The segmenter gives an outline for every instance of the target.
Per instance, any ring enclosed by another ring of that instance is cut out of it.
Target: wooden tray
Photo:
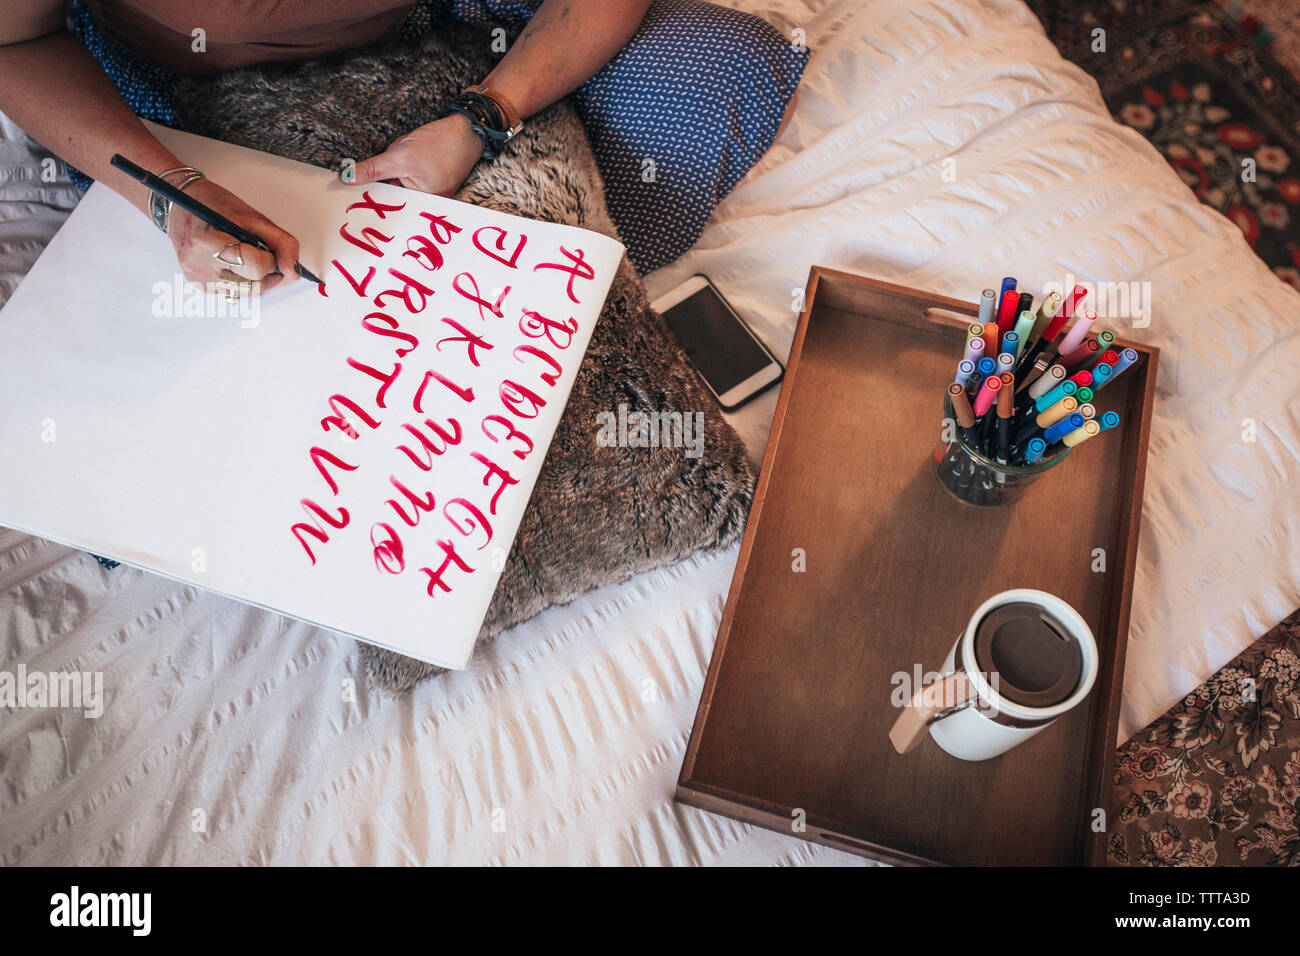
[[[1099,395],[1099,407],[1121,413],[1121,429],[1082,445],[1009,507],[979,508],[959,502],[939,486],[930,458],[939,438],[944,387],[950,382],[976,305],[819,267],[813,267],[753,505],[677,789],[678,801],[832,846],[897,863],[1052,865],[1103,862],[1107,831],[1094,832],[1095,809],[1110,809],[1111,778],[1158,352],[1130,342],[1140,360]],[[937,670],[976,606],[995,592],[1015,586],[1052,591],[1076,607],[1093,629],[1101,652],[1100,674],[1088,701],[1001,758],[975,763],[948,756],[928,737],[915,752],[899,756],[886,737],[895,718],[893,674]],[[1105,550],[1106,571],[1093,571],[1097,548]],[[806,571],[794,571],[797,548],[805,555]]]

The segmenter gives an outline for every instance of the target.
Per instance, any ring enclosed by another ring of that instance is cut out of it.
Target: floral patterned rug
[[[1227,10],[1211,0],[1027,0],[1062,53],[1094,76],[1115,119],[1141,132],[1158,148],[1201,201],[1221,211],[1240,227],[1250,245],[1281,279],[1300,289],[1300,80],[1271,54],[1274,36],[1256,17],[1229,3]],[[1278,20],[1287,42],[1293,42],[1287,18]]]
[[[1117,751],[1108,858],[1110,864],[1160,866],[1249,865],[1300,866],[1300,835],[1297,831],[1297,814],[1300,803],[1300,613],[1299,609]]]

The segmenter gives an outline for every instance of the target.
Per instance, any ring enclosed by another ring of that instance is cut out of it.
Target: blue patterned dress
[[[606,186],[609,210],[634,265],[644,274],[677,258],[697,240],[715,206],[727,195],[770,146],[804,69],[808,53],[758,17],[697,0],[655,0],[635,35],[621,51],[574,94],[575,105],[586,128]],[[135,114],[163,125],[178,126],[172,106],[173,75],[134,56],[102,33],[90,13],[83,7],[75,13],[75,31],[119,89]],[[402,27],[402,37],[412,38],[453,20],[523,26],[541,4],[541,0],[420,0]],[[84,191],[90,180],[74,171],[74,182]]]

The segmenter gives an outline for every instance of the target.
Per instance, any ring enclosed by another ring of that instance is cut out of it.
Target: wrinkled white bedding
[[[367,690],[352,641],[125,567],[105,573],[88,555],[0,530],[0,670],[103,670],[109,702],[101,719],[49,708],[0,712],[0,863],[854,863],[856,858],[672,804],[671,797],[736,553],[696,558],[551,610],[481,649],[470,669],[426,684],[402,701]],[[1064,279],[1151,281],[1157,308],[1150,328],[1124,333],[1162,347],[1120,736],[1124,739],[1300,604],[1296,484],[1300,467],[1300,297],[1273,277],[1227,221],[1200,206],[1146,141],[1111,122],[1090,78],[1061,60],[1027,9],[1014,0],[748,0],[784,29],[802,28],[814,51],[793,122],[772,152],[722,207],[695,250],[649,279],[656,295],[697,271],[707,273],[780,354],[787,352],[795,320],[791,299],[815,262],[972,299],[992,279],[1012,271],[1028,283]],[[775,400],[769,395],[736,418],[755,454],[761,447]],[[0,237],[26,228],[27,208],[8,182],[0,193]],[[0,245],[0,282],[22,275],[31,247]],[[1243,419],[1254,419],[1259,441],[1242,442]],[[951,157],[956,181],[940,175]]]

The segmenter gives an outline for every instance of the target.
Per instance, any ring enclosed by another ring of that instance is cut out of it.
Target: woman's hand
[[[383,153],[363,160],[342,174],[343,181],[355,184],[363,184],[395,179],[400,186],[449,197],[458,190],[482,154],[482,141],[472,132],[468,118],[458,114],[453,114],[418,128],[393,142]]]
[[[210,180],[201,179],[186,187],[185,192],[263,240],[271,247],[271,251],[260,250],[208,225],[174,204],[170,213],[168,232],[185,278],[200,285],[207,291],[257,295],[284,281],[295,281],[298,277],[293,267],[298,258],[299,246],[297,239],[236,196]]]

